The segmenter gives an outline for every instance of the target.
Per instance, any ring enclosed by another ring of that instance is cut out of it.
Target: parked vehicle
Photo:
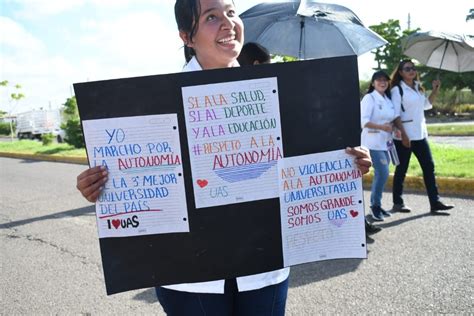
[[[55,136],[58,142],[63,142],[64,138],[64,131],[60,129],[61,121],[61,114],[59,109],[55,110],[34,110],[17,114],[17,122],[16,131],[18,139],[41,139],[42,135],[51,133]]]

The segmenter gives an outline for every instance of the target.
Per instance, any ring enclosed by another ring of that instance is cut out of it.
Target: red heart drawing
[[[117,229],[119,228],[120,224],[120,220],[116,219],[114,220],[112,220],[112,225]]]
[[[201,188],[203,188],[208,185],[208,181],[207,180],[203,180],[199,179],[198,178],[197,183]]]
[[[358,216],[359,212],[358,212],[354,210],[350,210],[350,212],[351,216],[355,218],[356,217]]]

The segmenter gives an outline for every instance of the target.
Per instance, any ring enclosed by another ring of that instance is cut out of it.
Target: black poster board
[[[100,238],[100,245],[107,293],[112,294],[129,290],[161,285],[215,280],[259,273],[283,268],[279,203],[278,198],[213,207],[196,209],[194,199],[181,87],[205,84],[271,77],[277,77],[278,81],[283,148],[285,157],[335,150],[360,145],[360,121],[359,88],[356,56],[334,58],[255,66],[111,80],[74,84],[81,120],[145,115],[177,113],[178,117],[190,232],[117,238]]]

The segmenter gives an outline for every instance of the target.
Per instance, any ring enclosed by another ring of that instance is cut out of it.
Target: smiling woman
[[[165,312],[170,315],[284,315],[288,288],[288,282],[289,268],[284,268],[279,270],[225,280],[185,284],[179,284],[160,287],[156,287],[157,297]],[[175,6],[175,14],[180,36],[185,46],[186,65],[183,71],[196,71],[208,69],[234,67],[239,66],[237,59],[242,47],[243,39],[243,25],[236,11],[232,0],[177,0]],[[107,179],[107,172],[99,168],[91,168],[81,173],[77,180],[77,187],[89,201],[94,202],[98,197]]]
[[[155,288],[157,296],[167,315],[252,315],[263,314],[284,315],[288,286],[289,268],[253,275],[224,280],[187,284],[181,284]],[[241,51],[243,40],[243,24],[236,12],[233,1],[229,0],[177,0],[175,6],[175,14],[180,36],[185,46],[185,56],[188,63],[183,71],[191,71],[240,66],[236,60]]]
[[[403,195],[403,185],[408,168],[411,155],[414,154],[420,164],[423,171],[423,177],[432,213],[449,210],[455,206],[446,204],[441,201],[436,181],[434,161],[428,141],[428,135],[424,111],[432,108],[432,104],[436,98],[440,88],[441,82],[438,80],[433,80],[431,93],[427,98],[420,83],[419,75],[415,66],[411,59],[401,60],[396,69],[392,72],[392,100],[400,116],[400,120],[406,131],[406,135],[409,140],[408,145],[397,139],[394,141],[400,162],[395,169],[392,192],[392,196],[394,205],[393,209],[403,212],[409,212],[412,210],[404,204]]]
[[[159,301],[168,315],[242,315],[248,316],[257,315],[284,315],[288,288],[289,267],[278,270],[221,280],[156,287],[156,293]],[[238,58],[244,39],[244,26],[237,13],[232,0],[177,0],[175,6],[175,15],[180,37],[185,47],[186,64],[183,71],[199,71],[217,68],[239,67]],[[103,168],[95,167],[84,171],[77,177],[77,188],[88,201],[95,202],[103,189],[109,173]],[[357,148],[348,148],[347,153],[355,156],[355,162],[363,173],[367,173],[371,163],[367,151]],[[254,151],[245,157],[238,157],[236,162],[264,162],[270,154],[282,158],[281,152],[258,152]],[[232,124],[233,129],[263,129],[271,126],[275,122],[262,120],[247,122],[245,126]],[[232,95],[237,99],[249,102],[258,102],[264,97],[258,90],[240,95]],[[202,128],[201,133],[222,133],[219,128],[214,129]],[[211,99],[217,107],[223,100],[219,98]],[[258,104],[251,111],[259,111]],[[199,107],[197,99],[192,106]],[[222,173],[221,177],[232,177]],[[204,182],[198,185],[206,186]],[[221,158],[233,158],[225,156]],[[248,177],[254,176],[248,173]]]
[[[232,1],[223,1],[223,3],[218,3],[221,1],[200,1],[203,3],[190,4],[191,1],[177,1],[175,8],[176,19],[178,26],[180,36],[184,43],[188,54],[185,58],[189,61],[191,56],[195,56],[203,69],[222,68],[230,67],[234,66],[235,61],[241,50],[243,41],[243,24],[236,12],[234,5]],[[193,7],[199,7],[200,15],[196,9],[193,13],[193,22],[190,24],[187,16],[182,16],[177,13],[185,11],[182,5],[187,2]]]
[[[369,149],[374,166],[374,179],[372,182],[370,204],[373,220],[378,221],[383,221],[385,216],[386,218],[392,215],[381,207],[382,195],[389,174],[389,167],[390,161],[389,148],[389,144],[392,144],[392,132],[395,121],[398,116],[391,100],[391,95],[389,87],[390,77],[383,71],[378,71],[373,74],[368,92],[361,101],[361,123],[362,127],[361,144]],[[403,136],[406,133],[401,126]]]

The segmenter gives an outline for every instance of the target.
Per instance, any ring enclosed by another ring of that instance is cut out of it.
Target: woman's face
[[[197,58],[201,66],[205,69],[220,68],[231,67],[240,53],[243,41],[243,23],[237,14],[232,0],[200,0],[200,6],[201,12],[198,23],[198,29],[191,42],[190,42],[187,34],[180,34],[184,41],[195,50]]]
[[[374,89],[378,92],[383,95],[389,86],[389,82],[386,78],[382,77],[376,78],[373,82]]]
[[[413,63],[409,62],[408,62],[404,64],[402,68],[399,72],[401,76],[404,81],[408,81],[410,82],[416,79],[417,74],[416,69]]]

